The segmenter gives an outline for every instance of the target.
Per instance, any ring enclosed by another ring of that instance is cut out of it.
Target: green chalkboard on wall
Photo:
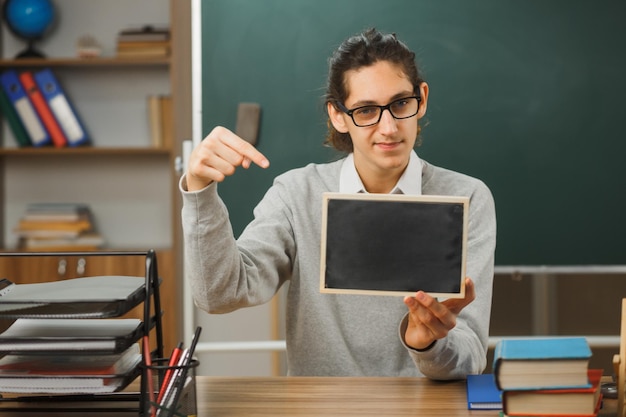
[[[252,210],[278,173],[312,162],[325,162],[340,156],[322,145],[326,128],[322,102],[328,56],[344,38],[370,26],[395,33],[417,52],[419,64],[430,87],[427,123],[422,132],[423,146],[416,151],[426,161],[480,178],[492,189],[496,203],[498,222],[497,265],[626,265],[626,56],[623,45],[626,40],[626,3],[622,0],[484,0],[478,1],[456,0],[214,0],[202,2],[203,127],[205,135],[217,123],[234,129],[238,102],[259,102],[262,112],[258,147],[272,161],[270,170],[242,170],[218,187],[229,208],[236,234],[252,219]]]

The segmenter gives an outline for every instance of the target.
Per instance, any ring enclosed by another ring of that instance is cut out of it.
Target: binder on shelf
[[[33,105],[30,100],[19,79],[18,73],[14,70],[9,69],[4,72],[0,75],[0,83],[9,100],[12,104],[30,138],[32,145],[37,147],[51,144],[51,138]]]
[[[12,132],[16,142],[19,147],[26,147],[31,146],[31,142],[28,133],[25,129],[16,111],[4,90],[0,89],[0,110],[8,124]]]
[[[74,107],[71,103],[61,85],[52,71],[48,68],[34,72],[34,78],[37,85],[64,133],[68,146],[77,146],[89,143],[89,137],[83,123]]]
[[[65,135],[42,93],[37,86],[32,71],[24,71],[19,74],[19,78],[30,100],[37,112],[43,124],[47,130],[55,147],[60,147],[67,146],[68,142]]]

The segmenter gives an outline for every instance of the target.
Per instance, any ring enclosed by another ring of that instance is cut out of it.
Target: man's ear
[[[327,110],[329,117],[329,119],[336,130],[341,133],[348,133],[348,128],[346,124],[346,118],[344,113],[337,109],[335,107],[330,101],[327,105]]]
[[[418,119],[423,117],[425,114],[427,109],[427,105],[429,92],[429,87],[427,83],[426,82],[422,82],[419,87],[420,95],[421,98],[419,111],[418,114]]]

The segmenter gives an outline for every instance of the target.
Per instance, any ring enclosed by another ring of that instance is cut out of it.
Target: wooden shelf
[[[0,68],[37,67],[108,67],[131,66],[170,66],[170,57],[158,58],[129,58],[107,57],[100,58],[70,58],[18,59],[0,59]]]

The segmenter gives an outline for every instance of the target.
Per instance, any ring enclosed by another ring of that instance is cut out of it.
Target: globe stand
[[[15,56],[15,59],[42,58],[45,58],[45,55],[34,48],[34,41],[29,39],[27,48],[20,52]]]

